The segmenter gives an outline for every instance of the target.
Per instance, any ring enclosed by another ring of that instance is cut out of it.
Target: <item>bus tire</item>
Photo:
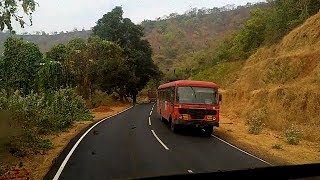
[[[211,126],[207,126],[204,128],[205,132],[204,131],[205,136],[211,136],[211,135],[213,132],[213,126],[209,125]]]
[[[170,127],[172,132],[174,133],[178,133],[178,129],[179,131],[178,127],[179,128],[177,124],[174,124],[171,120]]]
[[[165,123],[166,121],[166,119],[165,118],[161,116],[161,121]]]

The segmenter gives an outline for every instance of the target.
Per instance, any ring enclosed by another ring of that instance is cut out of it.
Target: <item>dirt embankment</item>
[[[11,167],[9,172],[7,174],[12,174],[8,176],[15,177],[19,176],[24,177],[31,177],[31,179],[42,179],[48,171],[54,161],[66,146],[73,137],[74,137],[84,129],[97,121],[122,111],[130,106],[129,104],[118,104],[114,107],[101,106],[97,108],[90,110],[94,116],[93,121],[80,121],[73,124],[71,128],[64,132],[46,137],[51,140],[54,145],[54,147],[48,151],[40,154],[33,155],[29,155],[25,157],[21,158],[16,158],[10,155],[9,153],[5,156],[3,164],[18,164],[14,167]],[[6,175],[2,178],[6,179]]]
[[[239,79],[227,88],[222,91],[224,101],[221,108],[223,116],[222,121],[232,122],[234,124],[223,124],[218,132],[230,140],[255,150],[260,155],[268,154],[266,158],[284,163],[295,164],[305,163],[320,162],[320,58],[320,12],[318,14],[310,18],[302,25],[291,32],[278,44],[260,49],[247,60],[239,75]],[[298,131],[302,133],[302,141],[297,145],[290,145],[287,143],[284,135],[290,127],[294,127]],[[262,131],[260,135],[254,135],[248,134],[248,122],[249,118],[261,121]]]

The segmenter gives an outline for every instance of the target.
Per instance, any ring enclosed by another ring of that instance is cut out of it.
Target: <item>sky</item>
[[[20,28],[17,23],[13,24],[18,33],[27,32],[31,33],[37,31],[44,31],[50,33],[57,31],[57,32],[64,31],[72,31],[75,27],[79,30],[84,29],[90,29],[95,25],[96,21],[102,17],[105,14],[110,11],[116,6],[122,6],[124,11],[124,17],[128,17],[135,23],[139,23],[146,19],[151,20],[173,13],[177,13],[181,14],[192,8],[198,8],[207,7],[205,8],[221,7],[228,4],[240,5],[244,5],[249,2],[251,3],[260,2],[263,0],[35,0],[39,5],[33,15],[33,26],[27,26],[23,29]]]

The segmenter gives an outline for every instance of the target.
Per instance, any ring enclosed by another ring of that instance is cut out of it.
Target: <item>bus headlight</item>
[[[187,114],[181,114],[179,117],[179,119],[185,120],[189,120],[189,115]]]
[[[214,121],[216,120],[216,117],[212,115],[207,115],[207,120]]]

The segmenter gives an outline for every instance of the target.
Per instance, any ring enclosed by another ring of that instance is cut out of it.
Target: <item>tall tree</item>
[[[93,29],[93,33],[98,36],[106,40],[116,42],[124,50],[125,58],[127,65],[129,65],[129,70],[127,73],[128,77],[127,81],[122,84],[125,86],[125,91],[127,95],[136,96],[138,92],[144,87],[151,78],[159,76],[159,71],[156,65],[155,66],[151,57],[152,51],[149,42],[143,39],[144,34],[143,29],[140,25],[136,25],[128,18],[123,18],[123,11],[121,7],[115,7],[112,11],[106,14],[100,19],[98,21],[96,25]]]
[[[39,68],[42,58],[42,54],[39,49],[38,46],[33,43],[28,42],[24,42],[23,40],[11,37],[9,37],[4,44],[5,49],[4,50],[4,57],[3,61],[4,73],[4,83],[6,88],[14,90],[21,90],[25,95],[36,89],[36,83],[35,81],[37,72]]]
[[[89,99],[91,94],[91,83],[89,75],[90,73],[90,67],[92,64],[87,56],[87,46],[85,40],[79,38],[71,40],[72,41],[68,42],[67,47],[69,51],[67,59],[65,63],[69,71],[73,81],[78,87],[79,94],[85,99]]]
[[[52,61],[51,59],[47,58],[46,57],[42,63],[41,63],[39,71],[37,73],[38,78],[37,76],[38,91],[48,93],[46,92],[51,92],[55,90],[57,90],[62,87],[65,87],[64,76],[62,67],[62,63],[61,63],[58,61]]]
[[[46,52],[46,57],[51,59],[55,61],[62,62],[64,62],[65,61],[67,57],[69,52],[68,51],[67,47],[63,44],[59,44],[57,45],[52,47],[50,51]]]
[[[91,74],[93,82],[99,89],[109,93],[115,92],[120,95],[121,100],[125,100],[126,88],[125,84],[128,84],[129,79],[132,79],[129,66],[125,59],[125,55],[122,48],[118,45],[110,41],[104,40],[98,37],[91,37],[88,42],[87,51],[88,49],[88,55],[91,59],[90,60],[94,62],[94,66]]]

